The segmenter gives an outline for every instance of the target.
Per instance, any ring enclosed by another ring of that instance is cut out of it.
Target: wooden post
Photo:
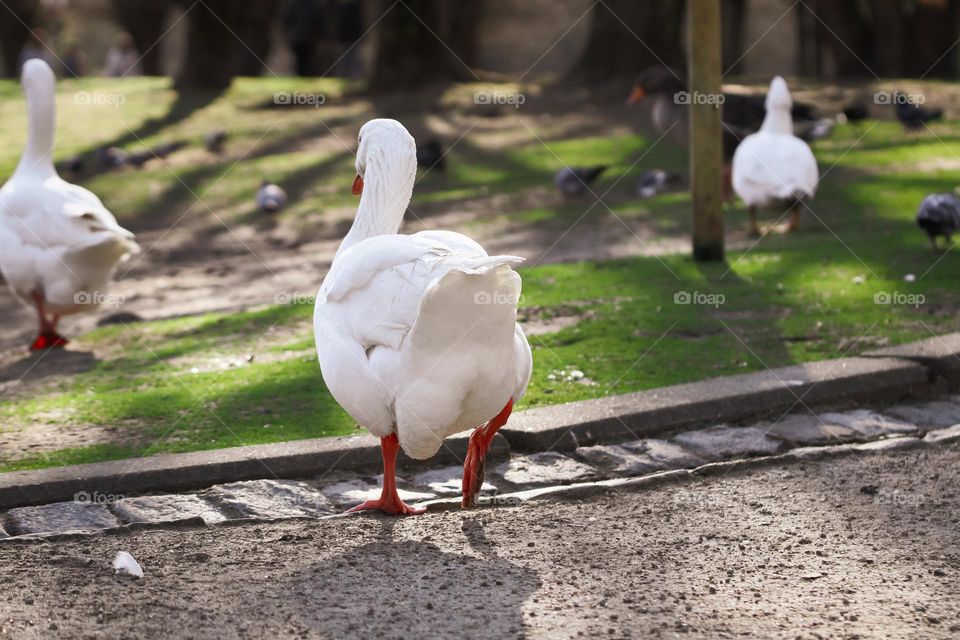
[[[724,257],[724,232],[722,202],[722,189],[723,171],[720,90],[721,62],[721,31],[720,0],[691,0],[688,5],[689,19],[688,39],[689,43],[690,139],[690,168],[694,222],[693,241],[693,258],[698,261],[722,261]]]

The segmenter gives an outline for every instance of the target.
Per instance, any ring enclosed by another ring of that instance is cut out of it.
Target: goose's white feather
[[[29,303],[34,292],[42,296],[48,311],[61,315],[89,308],[99,301],[115,266],[125,255],[139,250],[132,233],[121,227],[95,194],[79,186],[68,183],[57,175],[52,162],[54,115],[54,76],[48,65],[40,60],[31,60],[24,64],[22,80],[27,97],[29,116],[29,130],[27,147],[14,174],[0,189],[0,270],[16,296]],[[89,295],[78,302],[78,292],[98,295]]]
[[[771,83],[766,102],[767,113],[761,130],[745,138],[736,149],[733,159],[732,172],[732,184],[735,191],[748,206],[766,207],[784,200],[812,197],[815,193],[819,176],[816,160],[809,146],[802,140],[793,135],[791,112],[792,100],[785,82],[779,75]]]
[[[445,437],[480,425],[497,414],[510,399],[519,400],[525,392],[533,366],[530,348],[515,318],[521,287],[520,276],[509,266],[523,260],[514,256],[489,256],[478,243],[461,234],[445,231],[426,231],[410,235],[396,234],[411,191],[416,168],[413,141],[399,123],[391,120],[373,120],[362,128],[357,170],[366,172],[364,192],[353,229],[344,241],[318,294],[314,321],[318,355],[324,379],[334,398],[362,425],[380,438],[397,432],[402,449],[414,459],[432,457]],[[375,170],[368,162],[377,157]]]
[[[115,557],[113,564],[114,572],[125,574],[137,578],[144,578],[144,573],[142,568],[129,552],[123,551],[119,551]]]

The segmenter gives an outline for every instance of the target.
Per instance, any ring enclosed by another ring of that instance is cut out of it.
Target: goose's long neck
[[[55,108],[53,87],[39,86],[32,86],[27,89],[28,121],[28,137],[25,151],[21,158],[17,168],[17,172],[27,172],[38,174],[54,172],[53,159],[53,150],[55,126]]]
[[[789,108],[783,107],[778,107],[767,110],[762,126],[760,130],[770,133],[793,135],[792,117]]]
[[[338,254],[354,244],[368,238],[380,235],[394,234],[398,232],[412,195],[413,186],[416,174],[416,164],[412,163],[412,170],[405,162],[399,166],[390,166],[382,154],[371,154],[365,172],[363,190],[354,223],[338,249]]]

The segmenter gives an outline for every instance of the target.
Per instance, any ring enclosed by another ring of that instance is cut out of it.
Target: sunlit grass
[[[697,265],[684,254],[522,268],[524,295],[521,313],[535,329],[548,319],[561,319],[554,330],[530,336],[535,356],[534,377],[522,407],[571,401],[840,356],[955,330],[960,304],[955,253],[938,260],[912,219],[923,194],[954,189],[960,158],[960,126],[951,122],[935,124],[933,133],[905,135],[895,122],[844,125],[814,147],[824,179],[798,233],[785,237],[773,235],[729,254],[727,264]],[[277,305],[235,313],[211,314],[102,328],[75,339],[72,348],[99,354],[90,368],[35,391],[20,392],[0,406],[0,428],[20,428],[39,420],[66,425],[108,425],[116,430],[115,440],[64,447],[52,454],[0,459],[0,469],[7,470],[351,433],[356,427],[326,392],[316,361],[309,305]],[[57,159],[113,142],[131,151],[178,138],[191,141],[191,148],[141,170],[96,173],[83,179],[123,221],[131,225],[179,215],[192,206],[242,224],[252,215],[251,191],[264,175],[286,185],[294,196],[282,217],[299,220],[352,205],[352,137],[335,141],[326,126],[371,116],[362,102],[335,99],[347,89],[342,83],[285,79],[239,80],[228,92],[170,119],[176,95],[159,79],[69,81],[60,84]],[[685,173],[685,151],[644,134],[576,135],[575,129],[554,140],[547,125],[533,133],[518,125],[515,144],[493,151],[470,138],[450,151],[447,175],[428,174],[417,186],[411,209],[451,206],[479,198],[544,192],[559,165],[608,164],[594,191],[610,194],[581,224],[619,223],[612,217],[649,224],[656,238],[684,238],[690,231],[689,194],[680,192],[640,201],[634,191],[638,175],[653,166]],[[471,220],[470,228],[502,224],[514,230],[569,229],[593,200],[566,202],[536,197]],[[15,84],[0,82],[0,114],[7,122],[0,147],[0,171],[10,173],[24,142],[25,112]],[[329,101],[322,109],[265,109],[276,90],[327,94]],[[77,91],[121,93],[125,100],[108,112],[75,102]],[[222,125],[231,135],[223,158],[200,149],[203,134]],[[923,295],[923,305],[875,304],[877,293]],[[716,304],[676,304],[676,294],[708,295]],[[726,219],[729,228],[745,226],[743,209],[729,208]],[[477,88],[464,86],[440,99],[460,103]],[[563,380],[571,368],[584,372],[583,380]]]

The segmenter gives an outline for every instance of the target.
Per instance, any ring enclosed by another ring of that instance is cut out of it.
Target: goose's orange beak
[[[352,193],[355,195],[360,195],[362,192],[364,184],[363,179],[360,175],[357,175],[353,183],[352,188]]]
[[[627,105],[635,105],[644,99],[646,94],[644,88],[640,85],[636,85],[632,91],[627,99]]]

